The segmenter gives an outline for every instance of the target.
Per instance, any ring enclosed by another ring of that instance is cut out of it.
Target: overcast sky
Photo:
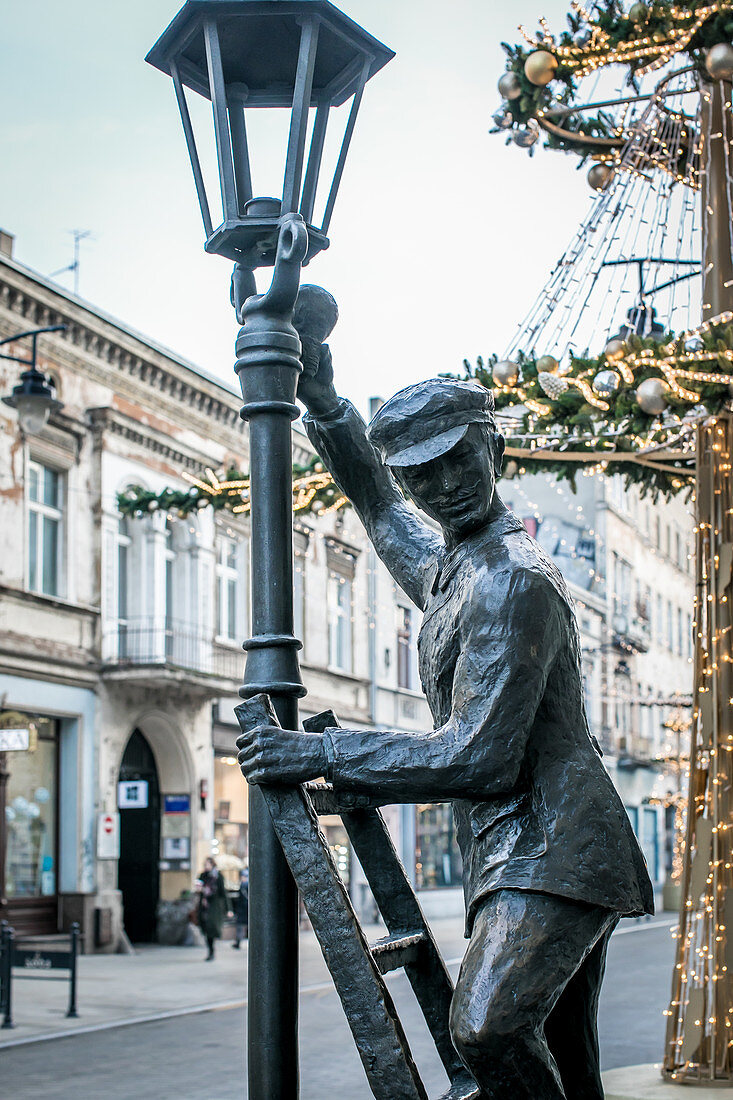
[[[332,339],[339,389],[364,409],[371,394],[389,395],[399,387],[446,370],[459,370],[463,358],[503,350],[590,203],[590,191],[574,157],[540,149],[534,158],[488,131],[499,99],[495,84],[505,65],[500,41],[518,42],[517,24],[546,16],[554,30],[564,27],[567,0],[342,0],[345,12],[397,52],[396,58],[368,84],[330,231],[332,247],[309,266],[304,279],[329,287],[339,302],[342,317]],[[90,0],[37,0],[5,6],[0,32],[1,149],[0,226],[16,235],[16,259],[46,275],[71,262],[73,228],[89,230],[95,238],[82,244],[80,296],[223,379],[231,380],[236,326],[227,298],[231,263],[203,253],[203,232],[170,79],[144,63],[144,55],[179,8],[172,0],[126,0],[124,5]],[[263,137],[265,160],[278,126]],[[58,278],[70,290],[71,275]]]

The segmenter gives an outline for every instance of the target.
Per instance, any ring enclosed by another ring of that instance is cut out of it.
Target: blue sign
[[[164,795],[164,814],[190,814],[190,796],[186,794],[179,795]]]

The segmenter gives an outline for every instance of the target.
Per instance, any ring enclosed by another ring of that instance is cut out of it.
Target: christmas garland
[[[623,143],[625,134],[609,114],[602,112],[582,120],[571,114],[563,117],[562,126],[554,125],[551,113],[554,109],[577,106],[578,81],[598,69],[618,63],[627,66],[629,84],[638,91],[637,78],[663,66],[680,53],[715,79],[729,79],[733,68],[733,0],[704,3],[694,0],[657,0],[649,5],[636,1],[625,13],[617,0],[609,0],[588,10],[575,1],[567,17],[569,30],[553,36],[545,19],[540,20],[541,33],[529,35],[520,27],[526,43],[515,45],[501,43],[507,55],[507,67],[498,84],[504,102],[494,116],[495,131],[507,131],[507,139],[531,151],[542,129],[546,132],[546,146],[574,152],[583,157],[606,157]]]
[[[572,356],[564,368],[551,356],[518,355],[516,362],[480,357],[474,365],[464,360],[464,378],[475,379],[492,391],[508,445],[507,473],[553,471],[559,480],[566,479],[573,485],[580,470],[594,467],[623,475],[626,485],[636,484],[655,498],[690,490],[694,473],[693,426],[700,417],[718,414],[729,406],[733,375],[733,313],[726,313],[685,334],[643,338],[634,334],[610,341],[600,356]]]
[[[124,516],[139,517],[161,510],[182,519],[194,512],[210,507],[215,511],[228,511],[234,514],[248,514],[250,510],[249,475],[233,467],[217,472],[210,468],[206,469],[204,477],[196,478],[184,472],[183,476],[192,486],[187,490],[166,488],[157,493],[140,486],[134,486],[117,494],[118,509]],[[293,464],[293,508],[295,512],[322,515],[347,507],[348,503],[316,455],[306,466]]]

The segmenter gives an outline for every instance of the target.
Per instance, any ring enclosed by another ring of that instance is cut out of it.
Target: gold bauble
[[[532,84],[542,87],[550,83],[554,77],[559,64],[557,58],[549,52],[544,50],[539,50],[530,54],[525,61],[524,69],[525,75]]]
[[[640,24],[647,21],[649,14],[649,10],[646,4],[642,2],[636,2],[631,7],[628,14],[630,21],[636,24]]]
[[[538,373],[545,373],[554,374],[559,368],[559,363],[552,355],[543,355],[536,361],[536,365]]]
[[[605,357],[610,362],[615,362],[623,359],[627,349],[624,341],[617,339],[612,339],[607,344],[604,350]]]

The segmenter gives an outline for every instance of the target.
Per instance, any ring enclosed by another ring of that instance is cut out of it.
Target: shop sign
[[[164,795],[164,812],[166,815],[171,814],[190,814],[190,795],[186,794],[174,794],[172,795]]]
[[[0,729],[0,752],[17,751],[28,751],[30,744],[30,729]]]
[[[132,781],[120,781],[118,784],[118,809],[136,809],[148,807],[148,781],[144,780],[134,780]]]
[[[119,859],[120,847],[119,813],[115,813],[99,814],[97,834],[97,858],[102,859]]]

